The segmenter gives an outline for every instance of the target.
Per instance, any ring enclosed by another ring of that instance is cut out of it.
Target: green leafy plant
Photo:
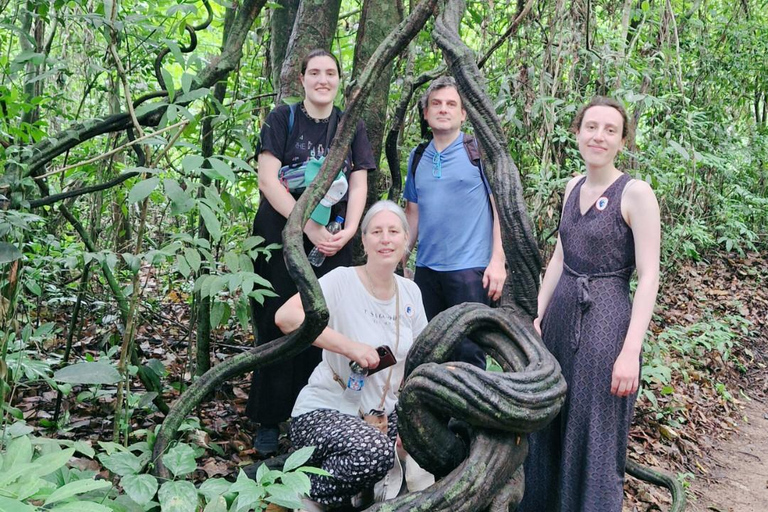
[[[163,461],[173,476],[173,480],[161,481],[146,472],[151,466],[150,457],[154,434],[148,431],[136,432],[147,435],[147,441],[137,442],[127,447],[111,442],[99,442],[99,454],[88,443],[62,440],[51,440],[34,436],[33,429],[21,421],[4,428],[0,437],[0,509],[24,512],[45,511],[84,511],[107,512],[111,510],[149,510],[159,506],[163,510],[183,512],[207,511],[240,512],[251,510],[264,510],[271,503],[290,508],[301,508],[301,498],[310,492],[309,474],[329,476],[326,471],[305,465],[315,448],[308,447],[295,451],[285,462],[282,470],[270,470],[264,464],[259,467],[252,481],[241,469],[234,483],[218,478],[210,478],[197,487],[188,479],[197,469],[197,460],[205,451],[179,442],[164,455]],[[94,458],[116,478],[112,480],[98,480],[96,471],[79,470],[69,464],[76,454],[90,459]]]

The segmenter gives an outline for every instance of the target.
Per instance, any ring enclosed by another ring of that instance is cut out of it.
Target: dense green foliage
[[[123,383],[138,374],[149,391],[146,405],[169,387],[167,370],[156,362],[129,360],[136,326],[145,324],[165,297],[204,304],[212,327],[248,327],[248,296],[262,300],[270,285],[253,272],[252,258],[269,257],[270,248],[248,234],[259,191],[253,159],[259,125],[275,101],[274,64],[270,49],[270,14],[284,2],[269,3],[255,18],[242,45],[242,56],[223,82],[200,85],[200,78],[218,63],[228,34],[225,21],[234,8],[259,2],[213,1],[209,26],[205,3],[190,1],[0,0],[0,283],[0,397],[4,421],[21,413],[11,405],[18,386],[40,379],[66,394],[73,384],[53,377],[61,358],[42,349],[46,342],[61,334],[78,337],[79,320],[70,308],[81,303],[106,326],[100,359],[111,360]],[[622,166],[653,185],[662,206],[664,265],[671,272],[685,259],[702,259],[715,250],[737,253],[766,248],[768,224],[768,1],[692,0],[518,1],[468,1],[461,36],[476,50],[513,157],[521,170],[529,210],[543,251],[552,247],[563,185],[582,165],[568,127],[578,105],[594,94],[617,96],[637,122],[637,138],[628,142]],[[646,381],[667,384],[670,353],[714,348],[727,357],[735,332],[746,328],[737,317],[713,327],[705,323],[664,333],[649,354]],[[428,34],[432,22],[396,64],[387,109],[390,124],[406,80],[442,66],[442,57]],[[349,82],[363,0],[344,0],[333,46]],[[405,154],[421,139],[413,101],[402,129],[400,175],[405,173]],[[119,389],[116,433],[129,431],[131,413],[142,397]],[[132,132],[111,129],[103,119],[128,113]],[[48,323],[55,311],[67,311],[72,324],[63,330]],[[112,184],[86,194],[44,199],[101,184]],[[191,333],[200,319],[195,313],[188,326]],[[381,195],[387,188],[386,179],[376,184]]]

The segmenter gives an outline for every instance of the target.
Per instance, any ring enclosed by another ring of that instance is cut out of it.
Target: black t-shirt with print
[[[307,116],[299,105],[295,110],[293,127],[289,135],[288,130],[290,105],[280,105],[269,113],[261,129],[259,142],[256,150],[257,154],[267,151],[280,160],[282,165],[296,165],[313,158],[317,158],[328,155],[328,131],[330,122],[318,122]],[[371,170],[376,167],[371,147],[363,121],[359,121],[343,170],[349,182],[352,172]],[[281,233],[286,221],[269,203],[262,194],[254,224],[253,233],[265,238],[267,243],[281,243]],[[346,216],[347,194],[343,199],[332,208],[332,219],[337,215]],[[337,118],[337,125],[341,118],[341,111],[334,107]]]
[[[267,151],[280,160],[282,165],[294,165],[305,162],[311,158],[319,158],[327,155],[329,148],[325,145],[330,142],[328,132],[331,122],[317,122],[306,115],[300,107],[295,108],[294,125],[289,135],[288,130],[290,107],[286,104],[274,109],[268,116],[261,130],[257,153]],[[348,180],[352,171],[374,169],[375,164],[371,146],[367,136],[363,122],[359,121],[343,169]],[[337,125],[341,117],[341,111],[334,107],[335,114],[337,118]]]

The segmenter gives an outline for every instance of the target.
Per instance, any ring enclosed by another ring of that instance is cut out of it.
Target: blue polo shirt
[[[456,140],[441,152],[437,152],[432,140],[426,148],[414,175],[411,171],[414,151],[410,154],[405,187],[403,195],[406,200],[418,204],[418,247],[416,267],[426,267],[438,271],[452,271],[487,267],[490,260],[492,245],[493,216],[490,201],[490,190],[479,169],[469,159],[463,144],[464,133],[460,133]]]

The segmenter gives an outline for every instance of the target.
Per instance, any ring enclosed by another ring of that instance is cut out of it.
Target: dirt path
[[[754,399],[744,405],[743,414],[744,419],[738,426],[739,432],[711,452],[709,475],[697,477],[692,484],[692,494],[687,510],[695,512],[768,512],[768,400]]]

